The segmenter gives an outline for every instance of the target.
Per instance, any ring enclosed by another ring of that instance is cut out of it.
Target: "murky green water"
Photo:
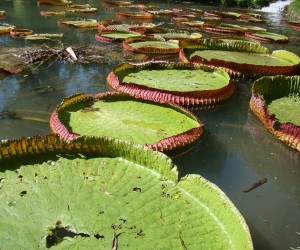
[[[250,228],[254,243],[255,249],[300,249],[300,154],[277,140],[270,134],[266,130],[249,109],[252,80],[236,80],[237,90],[231,99],[223,104],[219,109],[212,111],[194,111],[205,126],[203,135],[198,143],[189,151],[173,159],[179,168],[181,175],[192,173],[198,173],[216,184],[228,195],[244,216]],[[64,9],[63,7],[37,6],[34,0],[0,0],[0,10],[6,10],[7,18],[0,21],[13,24],[19,27],[33,29],[35,33],[63,33],[64,37],[61,43],[48,43],[49,46],[71,46],[75,44],[90,44],[102,46],[110,53],[117,53],[121,55],[117,61],[107,61],[102,64],[79,64],[67,62],[52,62],[32,71],[16,75],[7,75],[0,72],[0,110],[13,110],[17,112],[15,119],[0,119],[0,139],[17,138],[23,136],[42,135],[50,132],[48,121],[51,113],[64,97],[77,92],[83,92],[94,94],[110,90],[106,82],[106,77],[113,67],[122,61],[135,59],[130,53],[124,53],[120,45],[116,44],[103,44],[96,42],[94,36],[97,30],[90,30],[86,31],[59,27],[56,21],[62,17],[42,17],[39,12],[44,9]],[[286,49],[300,55],[299,38],[299,31],[294,30],[289,26],[280,22],[282,18],[281,13],[272,13],[260,12],[268,21],[264,24],[252,24],[267,28],[269,32],[274,32],[288,36],[290,40],[288,44],[263,44],[271,50],[278,49]],[[115,19],[115,13],[118,9],[101,7],[101,0],[81,1],[74,1],[74,3],[88,3],[100,10],[94,14],[67,14],[67,17],[77,17],[94,18],[98,20],[107,19]],[[31,46],[36,43],[8,37],[0,37],[0,48]],[[242,189],[262,178],[267,178],[269,182],[248,193],[243,193]],[[164,8],[188,6],[186,4],[164,1],[159,2],[151,1]],[[164,22],[166,26],[174,27],[169,16],[162,16],[153,18],[153,23]],[[208,6],[193,4],[194,8],[220,10],[215,6]],[[230,9],[226,7],[225,11],[247,12],[247,10]],[[138,60],[146,60],[150,57],[138,54]],[[204,37],[208,37],[212,34],[202,32]],[[177,57],[171,56],[168,60],[177,60]],[[222,22],[234,23],[231,19]]]

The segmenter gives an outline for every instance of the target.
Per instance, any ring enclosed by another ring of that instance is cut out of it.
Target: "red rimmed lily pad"
[[[39,33],[41,34],[36,34],[28,35],[24,38],[27,40],[36,41],[46,40],[50,40],[60,38],[64,37],[63,36],[63,34],[55,34],[43,33]]]
[[[27,35],[31,35],[33,34],[33,30],[29,29],[19,28],[14,28],[10,30],[10,35],[13,37],[26,37]]]
[[[141,19],[139,20],[146,19],[152,19],[154,15],[148,12],[117,12],[116,15],[118,18],[122,18],[137,19]]]
[[[235,34],[243,34],[245,33],[245,29],[240,26],[241,25],[227,24],[223,23],[219,24],[209,23],[205,23],[203,27],[204,30],[208,32],[217,33]]]
[[[171,10],[147,10],[147,12],[152,14],[155,15],[173,15],[173,11]]]
[[[93,19],[89,19],[73,18],[69,18],[67,19],[62,19],[58,21],[58,23],[60,26],[64,26],[76,28],[85,29],[93,29],[98,28],[98,24],[97,20]]]
[[[4,10],[3,12],[1,9],[0,14],[0,19],[1,19],[5,18],[6,14]]]
[[[256,39],[260,41],[268,42],[272,42],[287,43],[288,41],[288,37],[286,36],[274,33],[266,32],[257,32],[253,33],[248,33],[244,34],[248,37],[249,37],[253,39]]]
[[[67,8],[68,13],[69,12],[76,13],[95,13],[99,10],[98,9],[94,7],[78,8],[72,7],[71,7]]]
[[[132,5],[132,3],[128,1],[103,1],[102,4],[102,6],[115,6],[124,7],[128,7]]]
[[[70,140],[80,135],[93,136],[108,136],[145,145],[155,150],[162,151],[167,151],[176,149],[187,145],[198,139],[202,133],[202,125],[194,115],[181,107],[172,105],[168,103],[159,104],[154,102],[138,99],[118,93],[105,93],[94,97],[84,94],[77,94],[65,99],[56,109],[52,115],[50,121],[51,129],[63,139]]]
[[[51,248],[64,249],[78,248],[85,249],[110,249],[116,246],[122,249],[154,249],[158,247],[166,249],[170,246],[175,249],[192,246],[196,249],[205,249],[208,245],[215,249],[253,249],[250,232],[244,219],[238,210],[225,194],[214,184],[199,175],[188,175],[180,178],[177,168],[166,155],[135,144],[119,140],[99,137],[90,138],[80,137],[69,143],[63,142],[53,135],[46,135],[42,141],[38,136],[7,141],[0,144],[0,186],[1,190],[0,221],[6,226],[0,228],[0,242],[3,249],[47,249]]]
[[[153,37],[137,36],[139,37],[134,37],[126,39],[123,43],[123,47],[127,50],[134,52],[140,53],[151,54],[174,54],[179,53],[180,49],[178,42],[178,40],[171,40],[167,41],[161,37]]]
[[[72,3],[71,1],[63,0],[37,0],[37,4],[40,5],[50,5],[65,6],[71,5]]]
[[[165,39],[166,40],[177,40],[196,39],[201,39],[202,35],[199,33],[194,33],[190,34],[188,31],[171,29],[163,28],[148,28],[144,33],[144,35],[150,35],[154,37],[161,37]]]
[[[250,102],[250,108],[259,118],[267,129],[280,140],[286,143],[293,148],[300,152],[300,97],[300,76],[294,76],[288,77],[278,75],[280,76],[268,77],[262,77],[255,81],[252,90],[252,96]]]
[[[44,10],[39,13],[43,16],[65,16],[66,12],[65,14],[65,11],[51,10]]]
[[[0,24],[0,34],[9,34],[11,30],[15,28],[15,26],[13,25],[8,24],[4,23]]]
[[[258,44],[239,41],[228,42],[208,40],[201,41],[192,45],[186,42],[181,44],[183,48],[180,52],[180,59],[185,62],[191,62],[209,65],[213,65],[217,67],[221,67],[228,72],[232,74],[251,76],[258,76],[284,74],[287,75],[296,73],[298,70],[300,60],[297,55],[289,51],[281,50],[273,51],[270,55],[266,48]]]
[[[123,30],[103,30],[95,34],[95,39],[100,42],[122,42],[127,39],[127,38],[140,36],[140,34],[136,32]]]
[[[233,93],[235,88],[227,73],[219,69],[213,69],[208,67],[190,63],[153,62],[148,63],[134,64],[125,63],[118,66],[108,75],[107,80],[111,87],[119,91],[135,97],[158,102],[171,102],[181,105],[193,107],[199,105],[206,105],[218,103],[227,100]]]

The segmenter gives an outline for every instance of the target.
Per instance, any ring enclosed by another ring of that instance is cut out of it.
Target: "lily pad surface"
[[[146,145],[154,149],[162,151],[167,150],[172,150],[183,146],[189,144],[199,138],[202,132],[202,126],[195,116],[183,109],[169,104],[160,104],[143,100],[138,100],[131,97],[116,93],[108,93],[98,96],[97,100],[85,94],[78,94],[65,99],[53,114],[50,121],[52,130],[63,138],[68,140],[79,135],[96,136],[108,136],[137,143]]]
[[[15,28],[15,26],[13,25],[3,23],[1,24],[0,25],[0,34],[10,33],[11,30]]]
[[[162,62],[158,63],[153,63],[131,64],[125,63],[118,66],[108,75],[108,82],[111,86],[119,91],[124,92],[133,96],[155,101],[157,102],[166,101],[172,102],[177,104],[191,106],[201,104],[210,104],[220,102],[229,98],[234,91],[234,86],[230,81],[229,75],[225,72],[219,69],[213,69],[208,67],[195,65],[188,63],[175,63]]]
[[[191,62],[195,62],[210,65],[227,68],[227,72],[232,72],[236,74],[240,74],[250,76],[257,76],[272,75],[283,74],[287,75],[297,72],[300,60],[298,56],[291,52],[283,50],[278,50],[274,51],[270,54],[262,53],[252,53],[240,51],[205,49],[205,45],[201,49],[187,50],[185,55],[183,50],[180,56],[181,60],[185,61],[186,59]],[[246,45],[250,48],[255,48],[258,44],[245,43],[245,47]]]
[[[252,97],[250,102],[250,106],[253,111],[259,118],[270,132],[278,138],[300,152],[300,77],[298,76],[287,77],[281,76],[277,76],[273,77],[263,77],[254,82],[252,92]]]
[[[261,41],[270,42],[281,42],[285,43],[288,42],[288,37],[286,36],[274,33],[266,32],[258,32],[254,33],[246,33],[245,35],[251,38],[256,39]]]
[[[0,221],[1,229],[0,240],[2,249],[46,249],[50,248],[63,249],[79,248],[90,249],[109,249],[113,247],[132,249],[153,249],[158,247],[164,249],[179,249],[183,247],[187,249],[202,249],[209,246],[215,249],[253,249],[250,233],[244,219],[232,203],[218,187],[198,175],[190,175],[178,180],[178,173],[168,156],[131,143],[102,138],[79,138],[68,144],[64,144],[52,136],[47,136],[43,142],[37,137],[11,141],[1,146]]]
[[[100,41],[117,42],[121,42],[130,37],[133,37],[140,36],[140,34],[136,32],[123,30],[103,30],[100,32],[96,33],[95,38],[96,40],[102,42]]]
[[[138,36],[140,37],[134,37],[126,39],[123,44],[123,47],[128,50],[135,52],[150,54],[174,54],[179,53],[180,49],[179,45],[178,40],[170,40],[166,41],[164,38],[160,37],[144,37]]]
[[[63,19],[58,21],[58,24],[64,26],[68,26],[78,28],[98,28],[98,24],[97,20],[93,19],[81,19],[72,18],[68,19]]]

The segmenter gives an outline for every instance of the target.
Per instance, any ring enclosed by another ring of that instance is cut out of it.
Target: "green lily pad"
[[[100,30],[102,31],[95,34],[95,39],[98,41],[103,42],[101,41],[110,42],[121,42],[128,38],[140,36],[140,34],[136,32],[123,30]]]
[[[223,101],[229,98],[234,91],[234,87],[227,73],[222,70],[199,66],[188,63],[175,63],[162,62],[158,63],[131,64],[125,63],[118,66],[108,75],[108,82],[111,86],[119,91],[124,92],[133,96],[155,101],[167,101],[182,105],[187,105],[187,106],[211,104]]]
[[[51,5],[66,6],[71,5],[72,3],[71,1],[63,0],[37,0],[37,4],[40,5]]]
[[[69,7],[71,8],[67,8],[68,13],[69,12],[76,13],[94,13],[98,11],[98,9],[93,7],[81,8]]]
[[[195,33],[191,34],[188,32],[183,30],[179,30],[162,28],[149,28],[143,33],[146,35],[151,35],[155,37],[161,37],[165,39],[165,40],[169,40],[173,39],[177,40],[192,39],[199,39],[203,36],[199,33]]]
[[[24,38],[27,40],[50,40],[54,38],[62,38],[63,36],[63,34],[51,34],[45,33],[43,34],[37,34],[29,35]]]
[[[47,249],[53,247],[60,249],[80,248],[85,249],[109,249],[113,247],[133,249],[173,248],[203,249],[208,246],[217,249],[253,249],[249,230],[243,218],[234,205],[218,187],[198,175],[189,175],[179,180],[176,168],[168,157],[162,154],[131,143],[101,138],[78,138],[68,145],[47,136],[43,142],[37,137],[26,139],[10,141],[1,146],[0,198],[0,242],[3,249]]]
[[[116,93],[107,93],[100,96],[96,99],[84,94],[75,95],[65,99],[57,108],[53,114],[50,121],[52,130],[63,138],[68,140],[79,135],[96,136],[108,136],[141,144],[144,144],[154,149],[162,151],[165,150],[172,150],[189,144],[199,138],[202,132],[202,126],[196,117],[184,109],[167,104],[159,104],[143,100],[139,100],[128,96],[124,96]]]
[[[70,18],[68,19],[63,19],[58,21],[58,23],[59,25],[72,27],[79,28],[98,28],[98,24],[97,20],[93,19],[86,19],[74,18]]]
[[[278,75],[280,76],[268,77],[264,77],[260,78],[254,82],[250,104],[252,110],[259,118],[270,132],[278,138],[300,152],[300,109],[300,77],[298,76],[287,77]]]
[[[256,39],[261,41],[270,42],[288,42],[288,37],[279,34],[267,32],[257,32],[255,33],[246,33],[245,35],[251,38]]]
[[[179,45],[178,40],[170,40],[166,41],[164,38],[160,37],[153,37],[137,36],[139,37],[134,37],[126,39],[123,44],[124,48],[130,51],[148,54],[174,54],[179,53],[180,49]]]
[[[65,11],[51,10],[44,10],[39,13],[43,16],[65,16]]]
[[[11,30],[15,28],[15,26],[13,25],[3,23],[1,24],[0,25],[0,34],[10,33]]]
[[[154,15],[148,12],[118,12],[116,13],[117,17],[122,18],[140,19],[152,19]]]
[[[297,55],[289,51],[281,50],[273,51],[272,54],[267,54],[263,46],[256,44],[239,41],[225,43],[224,41],[212,41],[199,42],[198,45],[192,45],[181,43],[183,49],[180,53],[180,59],[185,62],[187,61],[216,66],[224,68],[228,72],[233,74],[251,76],[275,75],[280,74],[292,74],[298,71],[298,67],[300,59]]]
[[[128,1],[103,1],[102,4],[104,6],[114,6],[127,7],[132,5],[132,3]]]

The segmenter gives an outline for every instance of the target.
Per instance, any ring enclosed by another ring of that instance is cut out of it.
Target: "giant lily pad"
[[[263,123],[269,131],[279,139],[300,152],[300,77],[298,76],[287,77],[283,76],[277,76],[273,77],[263,77],[255,81],[252,90],[252,97],[250,103],[250,107],[253,111]]]
[[[67,19],[62,19],[58,21],[58,24],[62,26],[66,26],[78,28],[84,28],[82,29],[89,28],[98,28],[98,24],[97,20],[93,19],[88,19],[74,18],[71,18]]]
[[[152,63],[131,64],[125,63],[118,66],[108,75],[108,82],[111,86],[119,91],[124,92],[130,95],[141,98],[158,102],[163,102],[167,101],[186,106],[205,105],[217,103],[227,99],[234,93],[234,86],[231,82],[227,73],[219,69],[213,69],[205,66],[201,66],[189,63],[170,63],[166,62]]]
[[[178,180],[178,173],[168,156],[131,143],[102,138],[79,138],[68,144],[64,144],[52,136],[47,136],[43,142],[39,137],[10,141],[1,145],[0,192],[0,240],[2,249],[46,249],[50,248],[65,249],[75,248],[84,249],[115,249],[119,248],[134,249],[153,249],[158,247],[164,249],[203,249],[209,247],[216,249],[253,249],[249,230],[242,216],[233,204],[218,187],[198,175],[190,175]]]
[[[1,24],[0,25],[0,34],[4,34],[8,33],[9,34],[11,30],[15,28],[15,26],[13,25],[3,23]]]
[[[65,11],[53,10],[44,10],[39,13],[43,16],[65,16]]]
[[[291,52],[282,50],[273,51],[273,53],[269,55],[267,54],[258,54],[242,52],[225,51],[215,50],[205,50],[201,51],[197,51],[190,55],[190,62],[198,62],[209,65],[222,66],[238,71],[245,75],[254,76],[270,75],[285,74],[291,74],[295,73],[298,69],[299,61],[299,57]]]
[[[104,6],[115,6],[124,7],[128,7],[132,5],[132,3],[128,1],[103,1],[102,4]]]
[[[164,38],[160,37],[153,37],[137,36],[139,37],[134,37],[126,39],[123,43],[123,47],[128,50],[130,51],[148,54],[174,54],[179,53],[180,49],[178,42],[178,40],[170,40],[166,41]]]
[[[279,34],[267,32],[257,32],[255,33],[246,33],[245,35],[251,38],[256,39],[261,41],[270,42],[280,42],[284,43],[288,42],[288,37]]]
[[[130,37],[133,37],[140,36],[140,34],[136,32],[123,30],[101,30],[101,31],[95,34],[95,39],[100,42],[121,42]]]
[[[199,39],[203,36],[199,33],[195,33],[191,34],[188,32],[183,30],[179,30],[162,28],[158,28],[154,27],[156,28],[150,28],[145,31],[144,34],[149,36],[150,35],[154,36],[155,37],[161,37],[165,39],[166,40],[176,40],[195,39]]]
[[[274,75],[281,74],[289,75],[297,72],[300,60],[298,56],[291,52],[283,50],[278,50],[274,51],[269,55],[262,45],[239,41],[229,42],[227,43],[223,41],[214,41],[212,40],[199,43],[199,46],[192,46],[181,44],[184,48],[180,53],[180,59],[185,62],[187,61],[199,63],[207,65],[212,65],[223,68],[228,72],[234,74],[252,76]]]
[[[40,5],[51,5],[66,6],[71,5],[72,3],[71,1],[63,0],[37,0],[37,4]]]
[[[97,136],[111,136],[115,138],[131,141],[141,144],[144,144],[151,148],[161,151],[172,150],[190,144],[200,137],[202,130],[202,126],[195,116],[182,108],[166,104],[159,104],[143,100],[138,100],[131,97],[116,93],[106,93],[94,98],[85,94],[77,94],[66,99],[57,107],[56,111],[52,114],[50,123],[52,130],[63,138],[68,140],[80,135]]]
[[[118,12],[116,13],[117,17],[122,18],[141,19],[152,19],[154,15],[150,13],[146,12]]]
[[[51,40],[57,38],[62,38],[63,36],[63,34],[55,34],[44,33],[40,34],[36,34],[28,35],[24,38],[27,40],[40,40],[38,41],[43,40]]]
[[[76,13],[94,13],[98,11],[98,9],[94,7],[88,7],[84,8],[78,7],[80,8],[76,7],[71,7],[67,8],[68,13],[69,12]]]

